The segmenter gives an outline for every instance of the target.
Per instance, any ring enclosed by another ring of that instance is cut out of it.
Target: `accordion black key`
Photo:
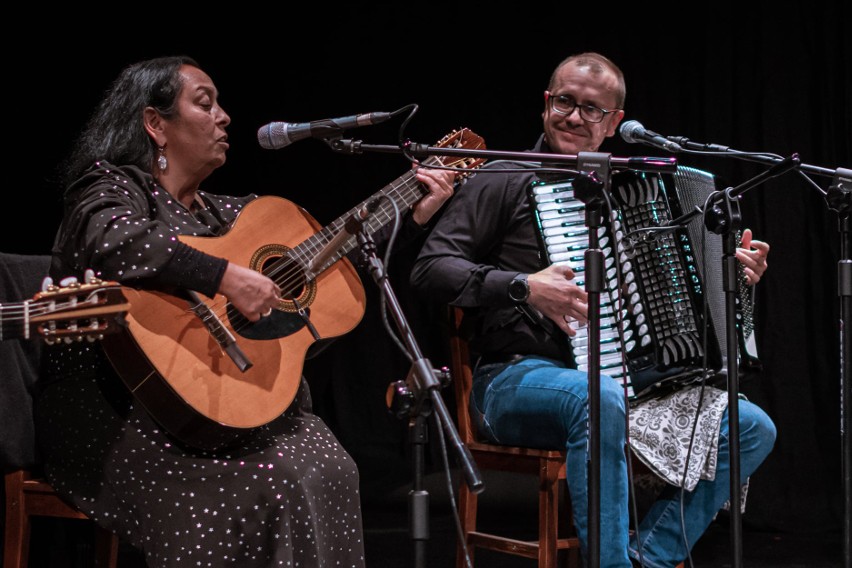
[[[606,293],[600,295],[600,372],[624,383],[631,401],[690,385],[708,375],[719,378],[727,368],[724,296],[721,277],[722,247],[720,236],[707,232],[699,215],[683,227],[666,227],[668,222],[702,205],[716,185],[712,174],[680,165],[674,175],[625,171],[612,176],[609,219],[599,230],[598,243],[604,254]],[[535,182],[528,190],[544,255],[549,263],[569,265],[575,273],[575,284],[584,286],[584,254],[590,243],[585,220],[585,205],[575,198],[569,181],[554,183]],[[753,344],[752,304],[744,283],[738,297],[738,328],[740,361],[753,366],[759,363]],[[577,326],[577,334],[569,340],[574,364],[579,370],[588,370],[588,328]]]

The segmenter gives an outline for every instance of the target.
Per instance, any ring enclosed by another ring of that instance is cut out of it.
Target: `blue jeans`
[[[475,370],[471,410],[481,434],[498,443],[548,449],[566,449],[567,478],[576,528],[585,558],[588,532],[587,461],[587,422],[588,382],[586,373],[568,368],[561,362],[541,357],[531,356],[509,364],[494,364],[481,366]],[[625,453],[626,403],[622,387],[615,381],[602,374],[600,404],[600,564],[601,568],[629,568],[628,545],[629,528],[627,467]],[[657,568],[675,566],[686,557],[679,516],[680,492],[672,487],[653,507],[641,524],[639,533],[643,540],[642,559],[646,566]],[[727,422],[726,416],[722,428],[716,477],[714,481],[701,481],[693,492],[687,494],[685,505],[687,533],[691,548],[729,496]],[[741,473],[744,481],[771,451],[776,430],[768,417],[754,405],[740,401]],[[631,544],[630,555],[638,558],[635,543]]]

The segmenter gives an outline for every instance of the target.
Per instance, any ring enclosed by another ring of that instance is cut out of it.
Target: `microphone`
[[[383,112],[375,112],[331,119],[325,119],[304,123],[272,122],[259,128],[257,135],[260,146],[266,149],[277,149],[285,147],[296,141],[306,138],[330,138],[341,134],[343,130],[380,123],[388,120],[392,117],[391,113]]]
[[[630,120],[620,124],[619,132],[622,138],[629,143],[643,143],[672,152],[679,152],[684,149],[678,144],[650,130],[646,130],[642,124],[635,120]]]

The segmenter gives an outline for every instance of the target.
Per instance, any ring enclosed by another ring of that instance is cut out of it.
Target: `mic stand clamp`
[[[837,168],[832,182],[828,189],[826,197],[829,207],[843,216],[848,216],[852,208],[852,169],[841,168]]]
[[[468,448],[463,444],[438,390],[446,383],[443,371],[436,372],[428,359],[424,358],[412,333],[388,279],[384,266],[376,253],[376,246],[371,236],[362,229],[356,235],[371,275],[380,288],[413,363],[406,380],[407,388],[397,387],[397,392],[404,396],[403,406],[408,405],[414,418],[411,422],[410,439],[414,447],[414,485],[409,495],[409,513],[410,535],[415,544],[415,568],[425,568],[425,544],[429,537],[429,494],[423,487],[424,446],[427,440],[426,418],[434,412],[443,430],[447,434],[456,450],[466,482],[474,493],[480,493],[484,488],[483,481]],[[401,407],[397,405],[398,414]]]

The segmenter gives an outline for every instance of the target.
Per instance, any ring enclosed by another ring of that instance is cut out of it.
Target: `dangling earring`
[[[165,146],[158,146],[159,155],[157,159],[157,164],[160,171],[165,171],[168,165],[167,159],[164,154],[165,150]]]

